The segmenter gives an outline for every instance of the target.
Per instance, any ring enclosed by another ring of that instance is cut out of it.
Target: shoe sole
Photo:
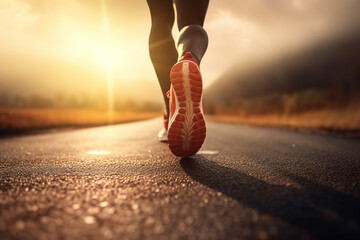
[[[200,70],[194,62],[190,61],[183,61],[178,63],[172,68],[170,76],[172,86],[174,91],[175,105],[176,107],[173,115],[169,122],[168,137],[168,144],[171,151],[175,156],[185,157],[193,155],[197,153],[201,147],[206,137],[206,128],[202,104],[202,79]]]

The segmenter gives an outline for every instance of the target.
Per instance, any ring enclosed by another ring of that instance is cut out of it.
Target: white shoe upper
[[[160,131],[159,130],[158,137],[159,141],[163,142],[167,142],[168,131],[167,130],[164,126]]]

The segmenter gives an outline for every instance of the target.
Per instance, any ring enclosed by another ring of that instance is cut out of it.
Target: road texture
[[[172,155],[164,143],[157,142],[156,134],[161,124],[160,118],[140,122],[118,125],[5,138],[0,139],[0,239],[178,239],[360,239],[360,140],[325,136],[281,130],[208,122],[208,136],[200,154],[190,158],[181,159]]]

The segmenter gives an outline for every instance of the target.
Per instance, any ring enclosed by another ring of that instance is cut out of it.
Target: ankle
[[[178,61],[188,60],[193,61],[196,63],[198,64],[196,65],[200,65],[200,61],[198,57],[193,53],[189,51],[190,52],[186,52],[179,57]]]

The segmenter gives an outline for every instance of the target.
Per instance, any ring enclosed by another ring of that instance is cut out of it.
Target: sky
[[[127,91],[120,87],[130,82],[139,83],[145,81],[158,90],[156,78],[148,53],[148,36],[151,24],[149,11],[145,0],[0,0],[0,92],[27,94],[52,94],[56,92],[74,93],[87,92],[91,94],[109,87],[109,75],[115,92],[120,94]],[[245,66],[249,59],[271,56],[318,42],[325,42],[337,35],[359,30],[359,18],[360,0],[249,0],[245,1],[233,0],[210,1],[210,3],[204,27],[209,36],[209,47],[201,65],[205,86],[209,86],[230,68],[236,64]],[[178,31],[174,26],[173,34],[177,35]]]

